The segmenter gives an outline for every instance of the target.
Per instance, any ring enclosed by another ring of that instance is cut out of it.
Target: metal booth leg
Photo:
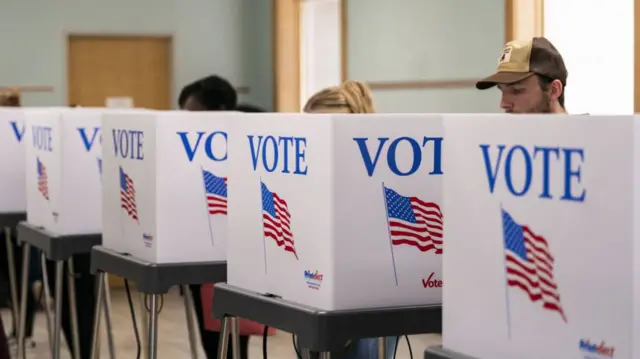
[[[239,320],[237,317],[233,317],[230,319],[231,325],[231,329],[232,351],[232,358],[235,359],[240,359],[240,343],[239,324]]]
[[[387,357],[387,347],[386,338],[384,337],[379,337],[378,340],[378,358],[381,359],[386,359]]]
[[[196,359],[198,358],[197,346],[197,342],[195,334],[194,325],[194,312],[192,296],[190,289],[187,285],[181,286],[183,293],[184,305],[185,303],[186,320],[188,332],[191,358]]]
[[[105,272],[104,279],[100,282],[103,287],[104,298],[103,303],[105,315],[105,320],[107,339],[109,354],[111,359],[115,359],[115,347],[113,335],[111,305],[110,288],[108,280],[108,276]]]
[[[41,262],[42,284],[44,296],[44,304],[45,308],[44,308],[47,325],[47,329],[50,351],[53,356],[53,315],[51,311],[53,304],[53,302],[49,285],[47,266],[46,259],[46,255],[41,251]]]
[[[150,314],[148,328],[147,359],[157,359],[157,347],[158,331],[159,298],[159,294],[150,294]]]
[[[12,232],[10,227],[4,227],[6,247],[8,262],[8,269],[10,289],[12,314],[15,327],[14,328],[14,332],[17,333],[19,324],[19,316],[20,314],[18,297],[17,282],[15,263],[13,249],[13,243],[11,237]]]
[[[64,261],[56,261],[55,272],[55,294],[54,292],[55,301],[54,333],[53,359],[60,359],[61,347],[61,329],[62,305],[63,277]]]
[[[149,322],[149,314],[146,308],[146,296],[143,292],[139,292],[139,297],[141,316],[141,321],[143,324],[141,325],[142,333],[141,339],[142,353],[143,357],[147,358],[147,349],[148,329],[147,325]]]
[[[17,357],[20,359],[25,358],[25,332],[26,326],[22,324],[26,321],[26,306],[28,291],[29,257],[31,246],[26,241],[23,245],[22,277],[21,285],[20,316],[16,321],[18,329],[17,346],[18,344],[17,353]]]
[[[311,353],[309,349],[303,348],[301,353],[302,359],[311,359]]]
[[[67,260],[68,270],[68,283],[69,309],[71,322],[72,336],[72,344],[71,349],[73,353],[73,357],[79,359],[80,357],[80,347],[79,334],[77,312],[76,300],[75,279],[75,274],[73,262],[73,258],[72,257]]]
[[[103,305],[102,303],[104,299],[104,287],[103,285],[105,276],[105,272],[98,272],[96,276],[97,294],[96,298],[96,302],[94,311],[93,334],[91,352],[91,359],[97,359],[99,355],[100,327],[101,315]]]
[[[217,359],[227,359],[229,341],[230,327],[230,323],[231,317],[225,316],[221,322],[221,326],[219,342],[218,354]]]
[[[319,355],[319,359],[330,359],[331,357],[331,356],[330,352],[321,352]]]

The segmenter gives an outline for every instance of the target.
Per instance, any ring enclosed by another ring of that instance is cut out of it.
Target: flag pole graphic
[[[126,237],[125,236],[126,232],[125,225],[125,220],[123,217],[124,208],[122,208],[122,195],[123,197],[122,190],[121,182],[122,180],[122,173],[123,171],[122,166],[119,166],[118,183],[118,187],[120,190],[119,196],[120,198],[120,211],[119,209],[120,214],[121,230],[122,240],[124,241]]]
[[[264,264],[265,270],[265,274],[267,274],[267,264],[266,243],[266,239],[264,233],[264,199],[262,191],[262,187],[263,185],[261,177],[260,178],[260,190],[261,206],[260,217],[262,222],[263,244]]]
[[[211,227],[211,215],[209,212],[209,208],[207,198],[206,181],[204,177],[204,170],[202,166],[200,166],[201,170],[200,172],[202,176],[203,182],[203,188],[204,200],[207,218],[208,220],[210,236],[212,246],[215,246],[214,241],[213,231]]]
[[[506,241],[504,230],[504,211],[500,203],[500,218],[502,223],[503,233],[502,241],[503,253],[503,258],[505,278],[505,293],[506,313],[507,323],[508,339],[511,340],[511,328],[510,307],[509,288],[507,274],[506,251],[506,246],[505,239]]]
[[[392,238],[389,222],[389,213],[388,204],[384,182],[382,182],[382,187],[383,201],[385,205],[385,214],[389,238],[390,249],[392,262],[394,273],[394,275],[396,286],[398,286],[398,281],[397,272],[394,253]]]

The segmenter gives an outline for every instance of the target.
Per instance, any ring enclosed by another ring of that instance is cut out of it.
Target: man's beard
[[[551,105],[550,103],[548,94],[545,92],[543,92],[541,98],[541,99],[538,104],[527,113],[537,113],[546,114],[551,113]]]
[[[548,114],[552,112],[548,94],[545,92],[543,92],[540,101],[533,107],[527,110],[522,112],[518,112],[516,113],[524,114],[537,114],[535,113],[544,114]],[[506,113],[510,113],[512,114],[517,112],[509,111],[506,111]]]

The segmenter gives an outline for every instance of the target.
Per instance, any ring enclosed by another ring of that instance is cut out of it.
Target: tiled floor
[[[176,290],[165,296],[164,308],[161,313],[159,323],[159,338],[158,359],[164,359],[189,358],[189,346],[183,301]],[[136,355],[136,346],[129,309],[124,291],[112,290],[112,299],[114,330],[117,358],[134,359]],[[274,336],[269,337],[268,342],[269,357],[273,359],[295,359],[291,334],[279,332]],[[49,358],[45,316],[42,312],[37,315],[35,337],[36,347],[27,351],[27,358]],[[428,346],[440,344],[440,335],[419,335],[409,337],[413,351],[414,358],[422,358],[424,349]],[[251,359],[257,359],[262,358],[262,337],[253,337],[250,341],[250,348],[249,355]],[[397,355],[397,359],[409,359],[409,352],[405,341],[401,341]],[[102,358],[109,358],[104,334],[101,348]],[[7,330],[10,323],[10,312],[5,310],[2,315]],[[139,318],[140,314],[139,295],[134,295],[136,314]],[[61,359],[69,359],[68,350],[64,347]],[[199,359],[205,359],[204,352],[199,348]]]

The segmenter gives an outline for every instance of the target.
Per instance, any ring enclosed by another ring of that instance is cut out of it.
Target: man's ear
[[[552,81],[549,87],[549,95],[551,99],[556,100],[561,96],[563,92],[564,86],[559,80],[556,80]]]

